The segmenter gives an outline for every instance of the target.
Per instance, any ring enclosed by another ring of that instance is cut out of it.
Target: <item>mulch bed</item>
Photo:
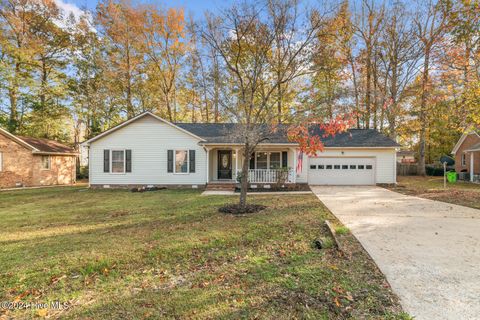
[[[242,209],[238,204],[230,204],[219,208],[219,212],[223,213],[232,214],[237,214],[254,213],[258,212],[262,210],[266,209],[266,206],[254,204],[250,204],[246,205],[246,207]]]
[[[261,184],[260,186],[259,184],[257,188],[249,188],[248,187],[247,192],[279,192],[300,191],[310,191],[308,184],[293,184],[289,185],[285,185],[281,186],[274,185],[270,185],[270,188],[264,188]],[[240,188],[236,187],[234,192],[239,193],[240,192]]]

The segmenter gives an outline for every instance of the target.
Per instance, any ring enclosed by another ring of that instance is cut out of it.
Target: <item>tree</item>
[[[374,121],[373,125],[376,129],[376,108],[374,99],[372,99],[372,89],[373,79],[376,77],[375,72],[375,64],[377,56],[377,49],[379,44],[380,36],[383,27],[384,15],[384,7],[382,4],[378,9],[374,1],[362,0],[360,14],[354,24],[355,32],[364,45],[361,55],[361,60],[363,64],[364,86],[364,110],[362,110],[362,118],[365,128],[369,129],[371,125],[372,112],[374,115]]]
[[[146,53],[156,70],[158,77],[160,91],[163,95],[164,102],[167,110],[167,118],[171,121],[176,121],[176,114],[177,110],[176,101],[176,93],[179,70],[186,51],[186,47],[184,43],[186,28],[183,10],[171,9],[164,13],[152,7],[147,10],[145,24],[143,30],[143,35],[145,39],[146,49]]]
[[[280,9],[270,8],[276,15],[268,15],[265,11],[264,6],[257,6],[250,4],[234,5],[218,15],[208,15],[206,28],[203,33],[203,37],[208,44],[219,56],[231,79],[231,100],[222,106],[231,119],[239,124],[237,131],[231,134],[242,142],[243,147],[242,154],[243,162],[240,180],[241,184],[241,190],[239,206],[241,210],[245,210],[248,184],[248,164],[251,156],[258,144],[266,140],[275,128],[274,124],[278,122],[278,111],[274,95],[280,86],[289,84],[295,79],[309,73],[308,67],[310,58],[306,49],[311,44],[322,21],[321,17],[315,15],[316,11],[311,15],[304,17],[305,25],[296,25],[294,34],[283,35],[285,28],[282,24],[287,15],[299,24],[297,3],[289,2],[289,7]],[[282,35],[287,37],[286,42],[292,44],[283,46],[282,54],[274,54],[276,42]],[[269,6],[278,6],[277,2],[270,2]],[[280,18],[279,14],[286,16]],[[282,68],[276,68],[280,64]]]
[[[19,111],[19,100],[22,93],[22,87],[27,86],[31,80],[31,70],[33,66],[33,59],[34,53],[38,48],[34,42],[31,27],[36,19],[36,13],[39,12],[42,2],[37,2],[33,3],[28,0],[11,0],[0,2],[0,45],[2,57],[1,64],[0,75],[4,87],[7,92],[9,104],[7,128],[13,133],[22,127],[22,115]]]
[[[142,36],[145,14],[142,10],[133,7],[126,2],[115,2],[112,0],[106,0],[98,5],[97,10],[97,17],[98,25],[103,35],[108,42],[104,42],[108,47],[108,54],[109,68],[105,71],[108,77],[113,80],[111,90],[115,92],[117,99],[117,103],[123,107],[129,118],[135,116],[135,96],[138,94],[136,86],[142,76],[142,64],[144,63],[143,42],[139,40]]]
[[[421,44],[423,52],[422,57],[423,61],[422,66],[422,72],[420,85],[419,120],[420,125],[419,140],[419,154],[418,175],[426,175],[425,166],[425,158],[426,136],[427,120],[429,92],[431,89],[430,73],[432,53],[437,47],[444,35],[447,19],[448,8],[445,3],[429,1],[425,5],[418,7],[421,9],[416,16],[414,22],[416,30],[415,31],[416,36]]]

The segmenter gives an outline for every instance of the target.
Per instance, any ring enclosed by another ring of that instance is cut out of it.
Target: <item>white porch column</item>
[[[474,180],[474,152],[471,152],[470,155],[470,181],[473,182]]]
[[[291,148],[291,149],[293,153],[294,158],[293,165],[293,183],[296,183],[297,171],[296,173],[297,163],[297,152],[296,148]]]
[[[238,148],[236,148],[235,151],[235,167],[234,178],[235,182],[237,180],[238,166],[238,156],[239,158],[238,152]]]
[[[206,148],[206,183],[210,182],[209,181],[209,172],[210,174],[209,169],[210,171],[209,166],[210,159],[209,157],[210,149]]]

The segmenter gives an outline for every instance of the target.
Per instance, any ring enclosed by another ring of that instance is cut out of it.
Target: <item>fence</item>
[[[401,163],[397,163],[397,175],[400,176],[408,176],[417,175],[418,170],[418,166],[417,164]]]

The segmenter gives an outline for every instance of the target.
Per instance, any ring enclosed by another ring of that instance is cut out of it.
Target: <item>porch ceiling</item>
[[[467,152],[476,152],[480,151],[480,143],[478,143],[474,145],[473,146],[466,150],[464,151]]]

